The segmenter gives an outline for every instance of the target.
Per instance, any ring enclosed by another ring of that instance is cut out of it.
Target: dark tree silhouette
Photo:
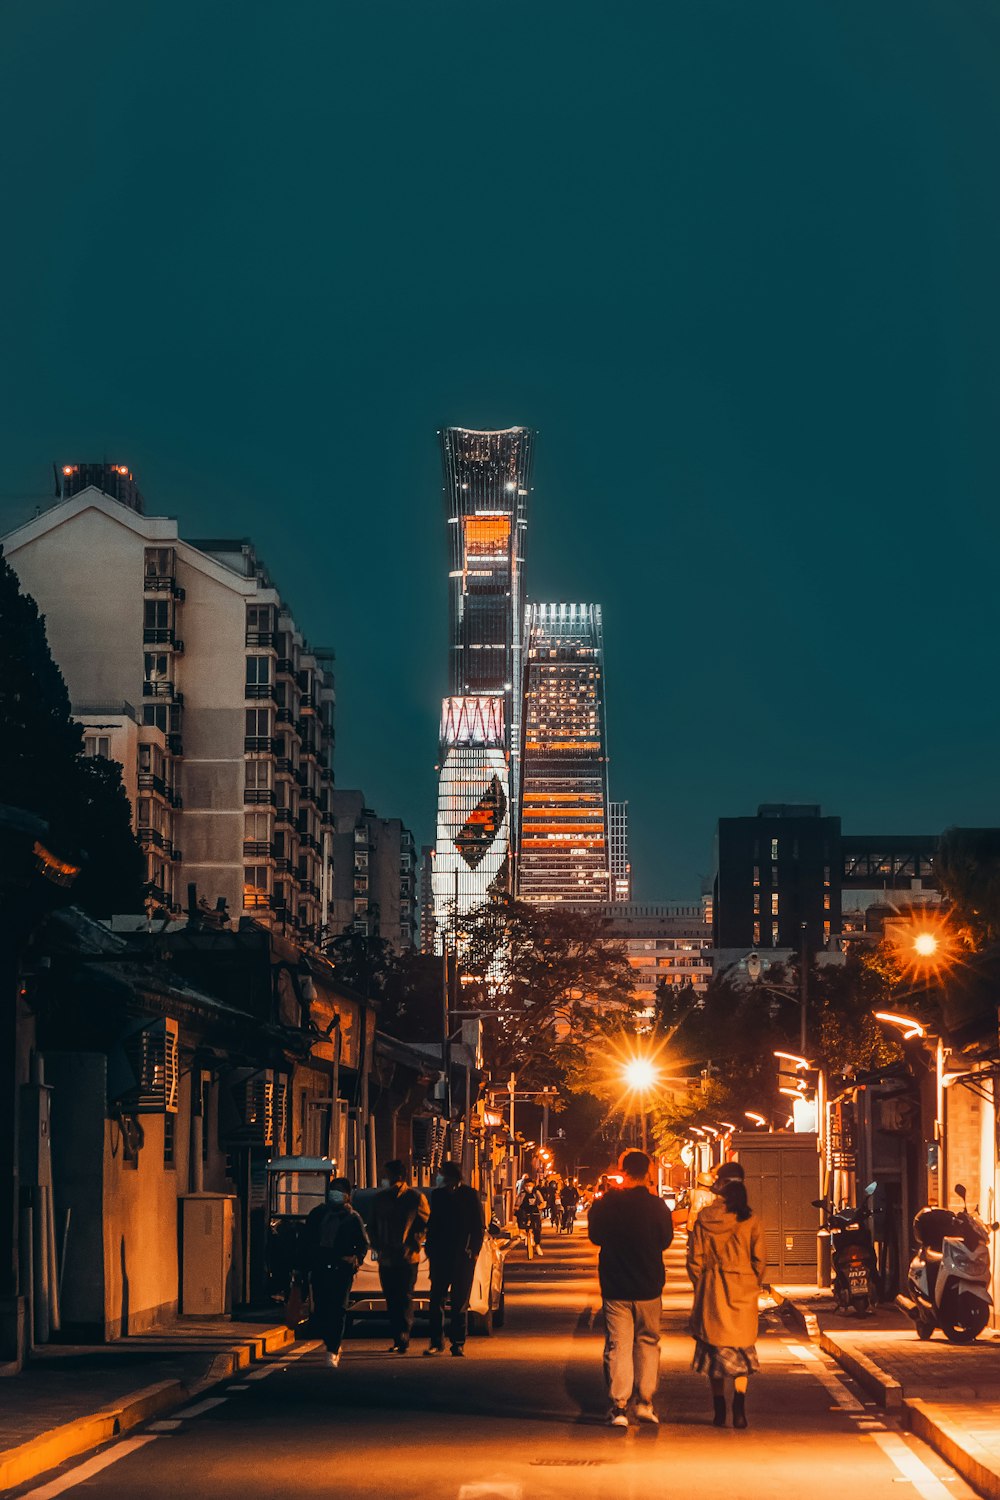
[[[83,855],[82,869],[73,889],[73,902],[97,917],[143,910],[144,858],[131,830],[129,805],[116,763],[84,757],[82,730],[71,718],[69,692],[48,648],[43,619],[33,598],[20,589],[18,579],[0,551],[0,638],[3,666],[0,676],[0,787],[3,800],[45,820],[59,845]]]

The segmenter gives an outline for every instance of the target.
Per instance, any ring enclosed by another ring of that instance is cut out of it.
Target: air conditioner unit
[[[274,1075],[271,1069],[241,1070],[229,1083],[229,1097],[232,1107],[225,1111],[226,1117],[219,1122],[226,1142],[270,1147],[274,1142]]]
[[[134,1114],[153,1113],[177,1113],[179,1105],[179,1086],[180,1070],[178,1021],[168,1018],[161,1018],[138,1026],[120,1042],[126,1068],[113,1097],[121,1109]]]

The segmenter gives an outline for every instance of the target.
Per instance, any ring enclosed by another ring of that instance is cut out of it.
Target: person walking
[[[420,1254],[426,1234],[430,1208],[423,1193],[408,1184],[403,1162],[395,1158],[384,1165],[380,1190],[373,1200],[371,1216],[371,1239],[373,1252],[377,1257],[379,1276],[386,1305],[392,1339],[390,1353],[405,1354],[409,1347],[413,1318],[413,1296],[418,1270]]]
[[[346,1177],[333,1177],[329,1185],[325,1201],[312,1210],[305,1222],[299,1247],[300,1269],[309,1281],[313,1298],[315,1326],[326,1346],[325,1363],[334,1369],[339,1365],[349,1297],[353,1280],[370,1246],[363,1222],[350,1203],[351,1185]]]
[[[591,1206],[588,1227],[590,1240],[600,1248],[598,1267],[605,1325],[604,1372],[611,1402],[608,1420],[613,1427],[628,1428],[628,1403],[635,1397],[635,1415],[640,1423],[659,1424],[653,1403],[658,1382],[662,1290],[665,1282],[664,1253],[674,1239],[671,1214],[652,1186],[650,1157],[644,1151],[626,1151],[621,1161],[622,1187],[609,1189]]]
[[[760,1369],[755,1345],[758,1329],[758,1295],[765,1276],[764,1237],[761,1225],[749,1206],[745,1184],[732,1176],[714,1184],[715,1200],[699,1213],[688,1242],[686,1267],[694,1288],[694,1301],[689,1329],[696,1342],[693,1368],[708,1375],[713,1397],[713,1425],[720,1428],[726,1424],[725,1381],[731,1377],[734,1383],[732,1426],[739,1429],[747,1428],[746,1397],[749,1376]]]
[[[540,1244],[544,1201],[541,1192],[530,1178],[526,1178],[515,1203],[515,1219],[519,1229],[524,1236],[528,1258],[532,1259],[533,1255],[543,1256]]]
[[[441,1165],[431,1197],[426,1249],[430,1267],[430,1341],[424,1356],[441,1354],[444,1348],[444,1301],[450,1296],[449,1336],[452,1356],[463,1357],[468,1327],[468,1311],[477,1260],[485,1235],[485,1215],[478,1192],[462,1182],[460,1166],[452,1160]]]

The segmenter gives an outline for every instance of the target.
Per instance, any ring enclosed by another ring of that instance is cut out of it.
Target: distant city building
[[[179,912],[191,881],[211,908],[224,901],[230,916],[253,915],[309,943],[320,943],[329,899],[334,688],[331,651],[310,648],[252,544],[246,540],[184,541],[173,518],[146,515],[134,478],[125,465],[66,465],[58,472],[60,499],[5,539],[6,557],[45,615],[49,644],[68,686],[74,713],[84,727],[86,750],[120,761],[146,863],[150,908]]]
[[[439,799],[433,897],[438,938],[459,913],[481,904],[492,889],[511,889],[511,843],[516,825],[521,739],[521,673],[525,546],[534,432],[522,426],[494,432],[451,427],[440,432],[450,559],[449,584],[450,655],[447,693],[441,718]]]
[[[615,903],[627,903],[631,901],[632,879],[629,852],[628,801],[611,801],[609,805],[609,839],[612,898]]]
[[[624,943],[629,962],[635,973],[635,998],[645,1010],[652,1011],[658,985],[680,986],[688,983],[700,994],[705,991],[712,976],[712,934],[710,924],[705,921],[702,904],[667,903],[651,904],[614,903],[602,909],[604,928],[610,938]]]
[[[844,835],[839,816],[823,817],[819,805],[761,804],[756,817],[719,819],[717,841],[717,871],[713,903],[715,945],[724,964],[755,947],[799,952],[804,928],[808,948],[814,953],[838,945],[843,932],[843,905],[848,895],[852,931],[858,926],[857,914],[889,892],[912,893],[937,886],[933,868],[938,838],[932,835]]]
[[[432,846],[422,846],[420,852],[419,889],[420,948],[423,953],[433,953],[435,945],[435,930],[432,879],[435,852]]]
[[[484,904],[492,893],[509,888],[510,844],[510,783],[503,696],[482,695],[445,699],[442,711],[437,828],[432,880],[436,944],[439,948],[447,933],[456,929],[460,917]]]
[[[543,904],[578,902],[605,904],[611,899],[611,871],[609,855],[609,813],[602,621],[599,604],[531,604],[527,610],[524,712],[524,750],[517,890],[522,899]]]
[[[334,789],[331,800],[333,815],[333,880],[330,922],[331,937],[349,930],[385,939],[397,952],[415,947],[418,931],[417,877],[416,852],[412,835],[399,819],[383,818],[366,805],[364,794],[358,790]]]

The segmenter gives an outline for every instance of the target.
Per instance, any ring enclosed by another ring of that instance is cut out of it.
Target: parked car
[[[494,1328],[502,1328],[505,1317],[504,1250],[511,1239],[498,1225],[490,1224],[477,1260],[470,1303],[470,1332],[490,1335]],[[356,1318],[386,1315],[386,1306],[379,1279],[377,1261],[371,1252],[363,1263],[353,1283],[348,1322]],[[422,1250],[419,1263],[414,1297],[415,1317],[426,1319],[429,1311],[430,1281],[428,1260]],[[367,1225],[376,1191],[371,1189],[354,1191],[352,1204]]]

